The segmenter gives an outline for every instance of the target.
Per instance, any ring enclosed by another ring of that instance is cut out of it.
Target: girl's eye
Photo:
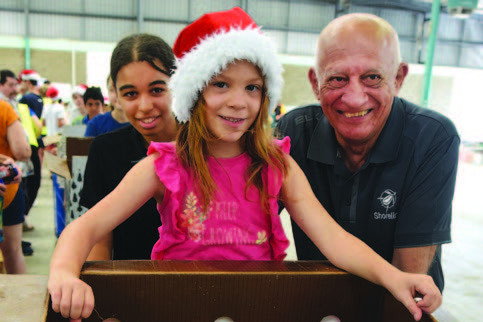
[[[156,87],[154,89],[153,87],[151,91],[156,94],[162,94],[165,90],[164,88]]]
[[[129,92],[125,92],[121,95],[124,97],[130,98],[134,97],[137,93],[134,91],[127,91]]]
[[[246,88],[247,90],[251,92],[260,90],[261,87],[257,85],[251,84],[252,85],[248,85]]]
[[[226,82],[218,81],[211,84],[214,86],[220,88],[225,88],[229,85]]]

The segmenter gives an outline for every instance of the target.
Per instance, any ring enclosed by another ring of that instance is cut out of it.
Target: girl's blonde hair
[[[246,153],[251,157],[251,163],[247,170],[246,176],[247,180],[247,184],[245,188],[245,197],[249,188],[252,184],[256,187],[260,194],[260,198],[264,211],[269,212],[269,198],[274,196],[270,196],[263,181],[262,174],[262,170],[267,167],[273,167],[280,172],[283,178],[287,172],[287,167],[283,153],[280,147],[275,144],[269,121],[268,112],[268,100],[266,96],[266,90],[264,87],[261,103],[261,107],[258,115],[254,122],[248,130],[243,136]],[[206,105],[201,95],[191,112],[190,120],[181,125],[176,141],[176,148],[178,156],[193,172],[194,176],[198,181],[198,187],[201,194],[201,201],[205,210],[213,198],[216,186],[210,174],[206,160],[206,156],[209,155],[207,142],[218,140],[209,130],[206,125],[205,113]]]

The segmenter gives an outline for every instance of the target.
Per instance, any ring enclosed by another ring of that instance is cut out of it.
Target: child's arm
[[[148,200],[154,196],[157,200],[161,200],[164,190],[164,186],[157,177],[154,166],[154,161],[157,155],[153,154],[141,161],[130,170],[115,190],[108,195],[86,213],[67,226],[60,237],[51,260],[48,288],[52,299],[52,307],[54,311],[61,312],[62,316],[76,319],[80,317],[87,318],[92,312],[94,305],[94,298],[91,288],[78,278],[83,264],[93,246],[104,236],[126,219]]]
[[[400,301],[407,307],[416,320],[420,319],[422,314],[421,309],[428,313],[433,312],[441,303],[441,294],[429,275],[417,274],[412,274],[401,272],[378,255],[372,249],[338,225],[322,206],[313,193],[304,173],[291,157],[287,156],[289,170],[282,187],[282,197],[287,210],[296,222],[327,258],[335,265],[345,270],[386,288]],[[424,296],[422,301],[416,303],[414,299],[417,291]]]

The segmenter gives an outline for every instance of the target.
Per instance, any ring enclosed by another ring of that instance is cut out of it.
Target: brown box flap
[[[81,137],[83,138],[75,137],[66,137],[66,150],[67,162],[70,173],[72,173],[72,156],[87,156],[88,154],[90,145],[93,139],[92,137]]]
[[[337,315],[343,322],[352,321],[413,321],[412,317],[403,305],[390,296],[385,310],[382,304],[382,296],[387,293],[381,288],[365,280],[344,272],[325,262],[286,261],[282,262],[242,261],[108,261],[86,263],[80,277],[92,287],[96,298],[96,310],[87,321],[99,321],[111,317],[124,321],[214,321],[221,316],[227,316],[237,322],[250,321],[311,321],[318,322],[327,315]],[[50,312],[46,321],[61,321],[60,315]],[[421,321],[435,321],[431,316],[425,315]]]
[[[47,168],[48,169],[52,172],[67,179],[71,179],[71,171],[68,166],[66,160],[55,155],[49,152],[45,152],[44,155],[44,162]]]

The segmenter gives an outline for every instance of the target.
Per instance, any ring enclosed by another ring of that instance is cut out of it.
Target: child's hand
[[[423,274],[413,274],[401,272],[400,278],[395,279],[390,290],[394,297],[404,304],[413,316],[416,321],[420,320],[422,316],[422,311],[429,314],[435,311],[442,304],[442,295],[430,276]],[[414,299],[418,297],[420,298],[418,300]]]
[[[93,310],[94,306],[94,296],[91,287],[72,274],[54,271],[51,270],[48,285],[48,289],[51,295],[52,305],[52,309],[56,312],[60,312],[64,318],[80,319],[89,317]]]

